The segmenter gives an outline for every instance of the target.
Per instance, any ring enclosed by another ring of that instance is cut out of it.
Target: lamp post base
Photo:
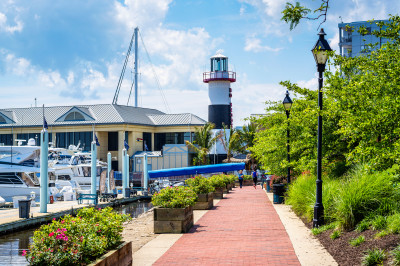
[[[324,208],[322,204],[318,204],[318,202],[314,207],[314,213],[313,224],[313,228],[317,228],[324,224]]]

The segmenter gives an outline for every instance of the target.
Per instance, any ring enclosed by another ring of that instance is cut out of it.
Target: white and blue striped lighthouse
[[[232,116],[232,105],[231,100],[232,94],[231,83],[236,82],[236,73],[228,70],[228,58],[217,51],[217,54],[211,57],[210,60],[211,64],[210,68],[211,72],[203,72],[203,82],[208,84],[209,88],[208,90],[209,98],[208,117],[208,121],[214,123],[216,129],[221,129],[224,123],[229,129],[233,123]]]

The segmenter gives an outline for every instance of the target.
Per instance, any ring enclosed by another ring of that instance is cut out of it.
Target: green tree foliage
[[[399,162],[400,154],[400,121],[400,48],[400,16],[392,16],[389,23],[382,24],[382,29],[372,34],[389,38],[390,42],[383,44],[381,49],[376,49],[357,57],[351,58],[335,55],[325,72],[324,87],[324,104],[321,114],[323,118],[323,135],[322,152],[323,158],[322,169],[324,174],[339,176],[343,174],[349,166],[361,163],[367,163],[372,170],[384,170]],[[314,172],[316,167],[317,123],[317,118],[319,110],[317,106],[317,91],[302,88],[285,80],[281,84],[296,95],[291,111],[289,120],[285,117],[284,109],[281,102],[268,102],[265,116],[260,118],[256,121],[263,130],[256,133],[255,138],[255,145],[250,149],[266,169],[277,175],[284,175],[288,164],[286,160],[286,129],[290,128],[291,166],[295,174],[308,170]]]
[[[320,25],[326,21],[327,12],[329,8],[329,0],[320,0],[320,5],[313,10],[312,10],[305,6],[302,6],[299,1],[294,4],[287,2],[285,8],[282,12],[282,16],[281,20],[285,21],[285,22],[290,24],[290,30],[294,29],[298,25],[302,19],[313,20],[319,20],[321,17],[323,20]]]
[[[217,136],[220,141],[222,144],[225,151],[227,155],[228,163],[229,163],[235,152],[239,152],[243,151],[243,140],[238,132],[238,131],[231,127],[228,133],[227,131],[227,127],[223,124],[223,128]]]
[[[210,149],[216,141],[217,140],[217,136],[212,138],[212,134],[211,130],[216,126],[212,123],[207,123],[203,126],[195,129],[195,135],[193,143],[186,141],[187,146],[195,151],[197,155],[194,159],[193,164],[196,165],[204,165],[208,164],[208,154]]]

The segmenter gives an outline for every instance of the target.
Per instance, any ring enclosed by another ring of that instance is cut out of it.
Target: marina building
[[[32,138],[36,140],[36,145],[40,145],[40,135],[43,125],[43,113],[48,125],[49,140],[55,147],[68,148],[72,145],[79,146],[84,151],[89,151],[93,137],[94,131],[100,144],[97,150],[97,159],[107,162],[107,153],[111,151],[112,159],[112,169],[122,171],[122,152],[125,140],[129,148],[128,152],[130,156],[143,151],[158,151],[162,156],[164,145],[168,146],[170,161],[173,157],[171,152],[184,146],[185,140],[193,142],[195,127],[203,126],[206,121],[191,113],[175,114],[166,114],[158,110],[113,104],[97,104],[93,105],[58,106],[48,107],[12,108],[0,109],[0,145],[25,145],[28,140]],[[191,164],[189,152],[186,148],[185,164]]]
[[[375,49],[379,49],[382,45],[388,41],[386,38],[380,38],[372,34],[374,30],[375,31],[381,30],[377,24],[379,22],[390,22],[387,20],[377,20],[373,21],[363,21],[347,23],[338,23],[339,31],[339,43],[340,55],[348,57],[354,57],[362,55],[371,51],[367,44],[377,44]],[[360,34],[357,30],[361,27],[366,27],[366,34],[364,35]]]

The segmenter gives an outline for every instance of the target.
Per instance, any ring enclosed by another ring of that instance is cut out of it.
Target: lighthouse
[[[216,55],[212,56],[210,59],[210,72],[203,72],[203,82],[208,84],[209,105],[208,108],[208,121],[214,123],[216,129],[222,129],[224,124],[227,128],[231,127],[233,121],[232,116],[232,105],[231,100],[232,94],[231,83],[236,82],[236,73],[228,70],[228,58],[217,51]]]

